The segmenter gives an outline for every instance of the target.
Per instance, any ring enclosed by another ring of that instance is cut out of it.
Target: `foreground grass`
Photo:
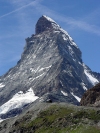
[[[16,123],[18,124],[15,124],[11,132],[10,133],[16,132],[27,133],[100,133],[100,126],[99,128],[98,124],[100,121],[100,109],[99,111],[92,109],[76,109],[72,107],[65,107],[56,105],[52,105],[52,106],[45,110],[41,112],[40,112],[35,120],[31,120],[30,115],[30,114],[26,116],[22,119],[18,121],[17,119]]]

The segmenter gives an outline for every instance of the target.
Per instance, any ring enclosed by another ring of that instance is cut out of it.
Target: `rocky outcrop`
[[[95,106],[100,107],[100,83],[98,84],[92,88],[85,92],[81,100],[80,104],[83,106]]]

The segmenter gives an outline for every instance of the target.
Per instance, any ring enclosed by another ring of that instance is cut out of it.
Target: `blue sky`
[[[21,54],[25,45],[25,38],[30,37],[35,31],[35,25],[37,21],[42,15],[46,15],[50,17],[56,21],[60,26],[68,32],[78,46],[82,52],[82,58],[85,64],[89,66],[93,71],[100,72],[100,58],[99,60],[100,54],[100,0],[0,0],[0,75],[2,75],[6,72],[12,67],[16,65],[17,61],[21,58]]]

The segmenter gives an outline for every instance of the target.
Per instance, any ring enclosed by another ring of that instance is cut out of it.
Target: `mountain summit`
[[[96,84],[100,81],[100,74],[99,74],[92,72],[90,68],[83,63],[82,58],[81,59],[82,54],[80,50],[76,44],[67,32],[60,27],[55,21],[48,17],[44,15],[37,21],[35,34],[30,37],[29,36],[26,40],[26,44],[24,48],[24,52],[22,54],[21,58],[18,62],[16,66],[10,69],[6,74],[1,77],[0,78],[0,115],[2,119],[7,118],[7,117],[16,115],[19,111],[20,113],[24,107],[37,99],[38,102],[41,102],[50,100],[53,102],[66,102],[75,104],[79,104],[81,98],[84,92]]]
[[[38,34],[43,32],[47,30],[57,29],[61,28],[60,27],[55,21],[48,17],[44,15],[38,20],[38,21],[36,25],[35,33]]]

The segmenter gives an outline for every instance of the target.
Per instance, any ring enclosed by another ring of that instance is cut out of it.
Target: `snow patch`
[[[98,83],[100,82],[92,75],[91,76],[91,72],[90,74],[89,71],[85,65],[86,64],[83,64],[84,70],[84,72],[89,82],[92,83],[93,86],[97,84]]]
[[[61,27],[56,23],[52,23],[53,28],[57,30]]]
[[[61,31],[54,31],[54,33],[59,33]]]
[[[33,80],[37,79],[45,74],[45,73],[42,74],[32,79]]]
[[[71,47],[69,45],[68,48],[71,55],[75,54],[74,53]]]
[[[93,84],[91,85],[95,85],[100,82],[89,73],[85,70],[84,71],[85,75],[86,75],[88,80]]]
[[[84,85],[83,88],[84,90],[88,90]]]
[[[68,40],[68,38],[64,33],[62,36],[64,40]]]
[[[76,61],[73,57],[73,61],[76,62]]]
[[[82,83],[81,84],[84,90],[88,90],[85,85],[86,84]]]
[[[44,100],[43,97],[40,97],[39,100],[41,102],[45,101]]]
[[[35,73],[38,72],[38,71],[40,67],[41,66],[37,67],[37,69],[31,68],[30,67],[30,71]]]
[[[49,66],[44,68],[39,69],[39,72],[47,69],[51,68],[52,65]]]
[[[4,114],[13,109],[20,108],[21,108],[25,105],[33,102],[40,97],[36,96],[35,95],[31,87],[26,93],[23,93],[23,91],[21,91],[17,93],[7,102],[0,107],[0,114]]]
[[[76,98],[79,103],[81,100],[82,99],[77,96],[72,93],[74,92],[70,93]]]
[[[49,70],[47,69],[51,68],[52,65],[48,66],[43,68],[40,68],[40,66],[36,68],[38,69],[30,68],[30,71],[35,73],[45,70]]]
[[[79,64],[82,65],[82,63],[78,61]]]
[[[69,36],[70,42],[71,40],[71,45],[75,46],[77,49],[78,47],[72,38]]]
[[[60,82],[62,86],[64,86],[61,80]]]
[[[53,28],[57,29],[61,27],[54,21],[54,20],[49,17],[45,15],[43,15],[46,19],[52,23]]]
[[[0,118],[0,123],[4,120]]]
[[[68,94],[63,91],[60,92],[65,96],[68,96]]]
[[[34,41],[30,41],[30,43],[34,43]]]
[[[2,88],[6,85],[3,85],[3,83],[0,83],[0,88]]]
[[[64,33],[65,35],[69,36],[67,31],[63,30],[65,29],[60,28],[60,31]]]
[[[54,20],[49,17],[45,15],[43,15],[47,20],[51,22],[56,23]]]

